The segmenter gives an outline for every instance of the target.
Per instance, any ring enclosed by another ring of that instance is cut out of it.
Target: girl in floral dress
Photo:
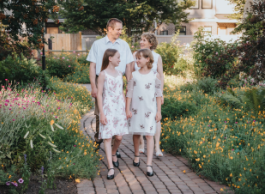
[[[152,53],[150,49],[142,49],[136,52],[136,61],[137,65],[141,69],[132,73],[132,79],[129,81],[128,86],[126,109],[127,118],[131,118],[128,121],[129,129],[129,133],[133,134],[134,147],[135,153],[135,158],[133,162],[133,166],[140,166],[139,149],[139,141],[141,135],[145,135],[147,140],[147,176],[153,176],[152,162],[154,147],[154,137],[156,130],[156,123],[161,120],[161,100],[162,94],[160,77],[159,73],[152,71],[152,65],[154,61]]]
[[[113,166],[118,167],[119,165],[117,157],[116,152],[121,142],[123,135],[128,134],[128,125],[125,110],[125,96],[123,92],[123,84],[122,73],[114,69],[120,64],[120,55],[118,51],[114,49],[107,49],[104,54],[103,59],[101,72],[98,78],[98,93],[97,98],[100,115],[99,135],[99,139],[104,139],[104,143],[106,155],[108,163],[109,173],[108,171],[107,179],[114,179],[114,170]],[[112,136],[116,136],[113,147],[111,147]]]

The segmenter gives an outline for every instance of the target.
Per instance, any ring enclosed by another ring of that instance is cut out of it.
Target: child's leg
[[[140,152],[139,154],[139,147],[140,139],[140,135],[133,135],[133,139],[134,145],[135,156],[139,156]],[[135,157],[134,162],[137,163],[139,162],[140,158],[139,157]]]
[[[120,145],[120,144],[122,140],[122,136],[120,136],[116,135],[115,138],[114,143],[113,141],[112,151],[112,155],[115,155],[115,156],[112,157],[116,158],[116,153],[117,150]],[[118,159],[115,159],[115,163],[117,160]]]
[[[154,150],[154,137],[152,136],[146,136],[147,144],[147,165],[152,165],[153,154]],[[147,167],[147,171],[152,172],[152,168],[151,167]]]
[[[159,145],[160,141],[161,129],[161,122],[158,122],[156,125],[155,141],[155,151],[157,152],[161,152],[160,147],[160,143]]]
[[[141,151],[144,152],[144,139],[142,134],[140,137],[140,142],[139,149],[143,150]]]
[[[111,138],[107,139],[104,139],[104,143],[105,151],[108,163],[108,169],[112,168],[113,168],[112,157]],[[112,169],[110,171],[109,169],[108,175],[110,175],[114,174],[114,170]]]

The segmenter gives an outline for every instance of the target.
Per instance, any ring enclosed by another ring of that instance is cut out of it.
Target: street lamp
[[[44,47],[45,39],[45,19],[43,22],[43,30],[44,28],[43,33],[43,41],[42,39],[43,45],[43,50],[42,54],[43,52],[42,59],[42,69],[45,70],[46,70],[46,66],[45,59],[46,58],[45,53],[45,45]],[[42,0],[42,6],[44,2],[44,1],[45,0]]]

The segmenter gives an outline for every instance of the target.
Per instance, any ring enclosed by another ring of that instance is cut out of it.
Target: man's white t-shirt
[[[104,54],[107,49],[117,49],[120,54],[120,58],[121,62],[120,62],[118,67],[115,68],[120,71],[124,74],[125,73],[126,65],[134,61],[134,59],[128,43],[123,40],[119,39],[117,39],[113,44],[106,35],[105,37],[104,37],[104,38],[97,40],[94,42],[86,60],[92,62],[96,63],[96,75],[99,75],[101,68]]]

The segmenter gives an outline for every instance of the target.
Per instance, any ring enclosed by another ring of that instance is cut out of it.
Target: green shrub
[[[69,74],[73,74],[75,69],[78,64],[77,63],[76,57],[73,55],[65,55],[61,54],[60,56],[49,55],[47,58],[46,62],[47,64],[47,69],[48,73],[52,76],[56,76],[60,78],[63,78]]]
[[[37,65],[35,60],[33,59],[27,59],[22,53],[20,57],[16,54],[14,54],[13,57],[9,56],[5,59],[1,61],[0,62],[0,79],[3,85],[8,80],[10,84],[15,82],[26,83],[32,82],[33,80],[38,78],[42,75],[41,71],[42,71],[40,67]]]
[[[173,87],[170,91],[167,87],[165,94],[165,98],[173,98],[182,102],[188,102],[192,104],[196,107],[195,111],[185,117],[178,117],[174,120],[168,114],[168,117],[163,117],[161,145],[165,151],[175,154],[181,154],[188,158],[192,166],[198,173],[210,178],[215,181],[220,181],[235,190],[235,194],[243,194],[247,193],[251,194],[262,193],[265,189],[263,181],[265,177],[263,167],[265,164],[263,159],[265,151],[264,137],[265,133],[264,126],[265,111],[264,106],[264,98],[265,86],[256,86],[254,87],[235,88],[222,91],[213,95],[211,93],[202,95],[202,91],[193,89],[193,92],[176,91]]]
[[[52,185],[54,177],[73,178],[77,177],[90,179],[96,176],[100,157],[96,151],[92,141],[86,138],[79,129],[79,125],[81,117],[82,107],[78,105],[79,101],[74,98],[67,99],[59,98],[62,95],[52,94],[46,94],[39,91],[41,89],[31,86],[26,89],[19,91],[8,88],[1,88],[0,97],[2,100],[0,103],[0,116],[1,120],[0,127],[0,163],[1,167],[0,174],[1,185],[8,181],[16,181],[23,176],[25,187],[28,182],[30,173],[40,174],[41,167],[47,176],[49,184]],[[76,94],[80,88],[77,88]],[[79,95],[83,95],[81,92]]]
[[[218,88],[216,86],[218,81],[215,79],[208,77],[206,78],[204,78],[200,80],[198,80],[197,85],[196,85],[198,89],[204,91],[204,93],[211,94],[217,91]]]
[[[210,76],[214,78],[218,78],[222,76],[226,71],[230,69],[237,60],[235,55],[231,53],[228,53],[227,50],[233,50],[237,47],[238,43],[227,43],[224,41],[220,39],[215,39],[211,40],[207,38],[203,31],[203,28],[199,28],[199,29],[195,34],[194,38],[196,39],[196,42],[193,47],[194,49],[194,56],[195,64],[197,75],[208,76]]]
[[[78,63],[82,66],[90,66],[90,62],[85,59],[87,59],[87,55],[83,54],[81,54],[77,59]]]
[[[51,79],[49,84],[48,87],[48,89],[52,90],[50,92],[55,94],[59,100],[66,100],[68,99],[72,101],[71,102],[81,111],[79,112],[85,113],[92,108],[93,104],[92,102],[92,98],[89,91],[83,86],[81,85],[64,82],[63,82],[59,79],[55,77]]]
[[[162,118],[169,118],[173,120],[174,120],[178,117],[185,117],[195,113],[197,109],[196,110],[196,105],[190,102],[178,100],[174,98],[165,98],[164,101],[161,112],[162,114]]]
[[[175,75],[181,72],[182,70],[182,68],[181,67],[177,65],[178,60],[181,53],[181,50],[179,46],[178,47],[179,43],[176,41],[177,39],[178,34],[176,34],[172,39],[170,43],[163,42],[159,44],[156,50],[154,51],[157,52],[161,56],[163,63],[163,71],[168,75]],[[182,60],[181,62],[183,63],[179,63],[185,66],[185,65]]]
[[[89,66],[85,66],[81,65],[78,64],[73,74],[68,74],[64,79],[64,81],[75,83],[90,83],[89,72]]]

